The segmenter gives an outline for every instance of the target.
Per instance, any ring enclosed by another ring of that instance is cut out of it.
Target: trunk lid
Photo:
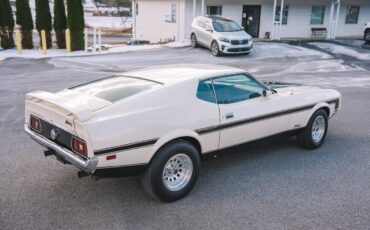
[[[75,133],[75,124],[74,120],[77,119],[80,121],[87,121],[93,116],[93,112],[104,107],[111,105],[112,103],[105,100],[78,92],[69,90],[64,90],[56,93],[52,93],[44,91],[37,91],[26,94],[26,106],[25,115],[26,123],[28,123],[31,114],[36,116],[69,132]]]

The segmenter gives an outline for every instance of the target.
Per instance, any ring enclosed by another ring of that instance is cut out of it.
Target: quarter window
[[[207,15],[214,16],[221,16],[222,14],[222,6],[207,6]]]
[[[360,6],[348,6],[347,10],[346,19],[345,23],[348,24],[357,24],[358,22],[359,13],[360,9]]]
[[[212,80],[205,80],[200,82],[198,86],[197,93],[197,97],[202,100],[205,101],[213,103],[216,103],[216,99],[214,93],[213,87],[212,84]]]
[[[229,104],[260,97],[263,95],[263,91],[267,89],[253,78],[244,74],[240,74],[236,75],[216,78],[213,81],[213,83],[217,98],[217,102],[220,104]]]
[[[325,10],[325,6],[313,6],[312,8],[311,19],[310,21],[311,25],[322,25],[324,21]]]

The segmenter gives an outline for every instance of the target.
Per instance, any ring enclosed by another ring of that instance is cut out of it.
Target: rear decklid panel
[[[54,142],[56,142],[64,147],[70,147],[71,143],[71,139],[73,135],[82,139],[89,143],[89,137],[84,128],[81,122],[86,121],[92,117],[95,110],[111,105],[110,102],[97,98],[79,93],[74,92],[67,90],[56,93],[41,91],[32,92],[26,95],[25,108],[25,123],[29,124],[31,115],[40,118],[44,130],[42,130],[41,135],[49,139],[50,139],[50,131],[54,128],[59,128],[60,134],[59,139]],[[89,155],[92,154],[91,144],[88,144]]]

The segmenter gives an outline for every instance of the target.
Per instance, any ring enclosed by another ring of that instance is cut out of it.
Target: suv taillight
[[[72,150],[86,157],[87,157],[88,153],[87,155],[87,147],[86,142],[81,139],[80,139],[76,137],[72,137]]]
[[[36,117],[31,115],[30,124],[31,128],[36,131],[40,133],[42,132],[42,125],[40,119]]]

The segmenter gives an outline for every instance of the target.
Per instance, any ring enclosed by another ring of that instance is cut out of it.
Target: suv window
[[[198,86],[197,93],[197,98],[201,99],[201,100],[213,103],[216,103],[216,99],[214,93],[213,87],[212,84],[212,80],[202,80],[204,81],[200,81]]]
[[[228,104],[256,98],[263,96],[263,91],[267,89],[253,78],[247,75],[243,74],[236,74],[238,75],[226,76],[213,79],[213,83],[217,98],[217,102],[220,104]]]

